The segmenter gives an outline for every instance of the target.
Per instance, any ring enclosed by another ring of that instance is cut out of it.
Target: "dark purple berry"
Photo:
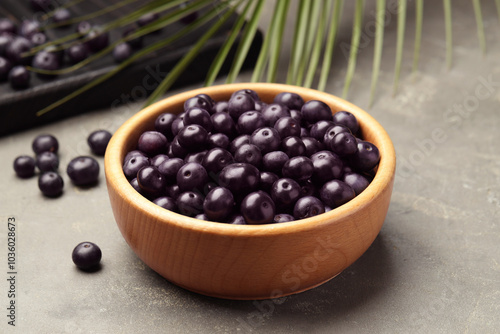
[[[258,169],[254,166],[250,164],[244,163],[233,163],[223,168],[219,175],[219,185],[223,187],[228,188],[231,192],[237,196],[247,194],[257,189],[259,185],[260,173]]]
[[[325,212],[325,207],[322,201],[316,197],[312,196],[305,196],[307,197],[302,197],[296,201],[293,211],[294,218],[298,220],[315,216],[321,214]]]
[[[136,155],[130,157],[124,161],[123,170],[125,175],[128,179],[132,179],[136,177],[138,172],[142,167],[149,166],[150,164],[149,158],[143,155]]]
[[[82,37],[86,35],[91,31],[92,27],[92,25],[87,21],[82,21],[77,25],[76,30],[76,32]]]
[[[195,124],[185,125],[179,132],[177,136],[178,141],[180,145],[184,148],[189,151],[198,151],[206,146],[206,142],[208,137],[208,133],[206,129],[199,125]]]
[[[0,56],[0,82],[6,80],[8,77],[9,73],[13,66],[11,62],[5,58]]]
[[[283,117],[277,120],[275,124],[274,123],[274,127],[278,132],[281,138],[285,138],[291,136],[300,136],[301,132],[301,129],[300,122],[289,116],[285,117]]]
[[[75,185],[81,186],[85,186],[89,185],[94,184],[98,181],[99,171],[99,165],[97,161],[93,158],[88,156],[80,156],[75,158],[70,161],[67,167],[67,173],[68,175]]]
[[[230,224],[235,225],[247,225],[247,224],[244,217],[241,215],[233,215],[233,216],[229,218],[227,222]]]
[[[306,153],[306,148],[301,138],[300,138],[296,136],[290,136],[283,139],[281,145],[282,151],[290,157],[300,156],[304,156]]]
[[[183,159],[182,159],[175,157],[174,158],[170,158],[167,160],[161,163],[158,167],[159,172],[165,177],[167,183],[172,183],[176,182],[177,178],[177,174],[180,168],[185,164]]]
[[[234,161],[239,162],[248,163],[255,166],[259,168],[262,162],[262,156],[261,151],[256,145],[250,144],[244,144],[237,149],[234,154]]]
[[[176,200],[176,204],[179,212],[180,213],[187,216],[193,217],[203,212],[203,208],[204,198],[199,192],[190,191],[186,191],[179,194]]]
[[[304,144],[306,149],[305,156],[309,156],[309,157],[315,153],[324,149],[324,148],[323,144],[319,141],[312,137],[301,137],[302,141]]]
[[[290,117],[290,113],[288,108],[284,105],[273,103],[274,104],[269,104],[264,107],[261,112],[264,119],[268,127],[274,127],[277,120],[283,117]]]
[[[185,126],[195,124],[199,125],[202,127],[208,132],[212,131],[213,126],[210,113],[206,110],[202,108],[196,107],[191,107],[185,112],[184,121]]]
[[[228,114],[232,117],[236,122],[240,116],[245,112],[255,110],[255,101],[250,95],[246,94],[237,94],[230,98],[228,105]]]
[[[323,139],[323,143],[326,149],[331,149],[333,140],[336,135],[340,133],[350,133],[350,129],[340,124],[336,124],[328,128],[324,135]]]
[[[129,182],[132,187],[143,196],[147,196],[147,195],[140,187],[137,178],[134,178]]]
[[[274,97],[274,98],[273,102],[276,103],[284,105],[289,109],[294,109],[299,110],[303,107],[304,101],[301,96],[295,93],[287,92],[283,92],[278,94]]]
[[[184,113],[179,114],[176,119],[173,120],[171,128],[172,128],[172,133],[175,137],[179,132],[184,126],[184,120],[183,122],[184,114],[186,113],[182,112]]]
[[[313,162],[308,158],[304,156],[298,156],[289,159],[284,165],[282,170],[282,174],[284,177],[293,179],[299,181],[307,180],[312,176],[314,171]]]
[[[182,158],[186,157],[189,152],[187,149],[180,145],[179,141],[177,136],[175,136],[169,148],[170,148],[169,153],[168,152],[169,157],[175,157]]]
[[[265,123],[261,113],[257,111],[253,110],[254,111],[247,111],[240,115],[237,122],[237,128],[240,134],[251,134],[259,128],[264,127]]]
[[[36,165],[41,172],[53,171],[57,171],[57,170],[59,166],[59,160],[58,156],[54,153],[49,151],[46,151],[41,153],[36,156]]]
[[[55,197],[59,196],[62,192],[64,186],[64,182],[60,175],[54,172],[50,171],[49,172],[45,172],[41,174],[38,180],[38,186],[43,195],[50,197]]]
[[[213,107],[213,113],[221,112],[228,113],[228,109],[229,103],[228,101],[219,101],[215,103]]]
[[[273,222],[276,223],[282,223],[287,222],[294,221],[294,217],[292,215],[283,213],[282,213],[275,215]]]
[[[157,168],[164,162],[170,159],[167,154],[159,154],[150,159],[150,165],[155,167]]]
[[[61,23],[70,20],[72,16],[70,11],[68,9],[64,8],[58,8],[53,14],[52,19],[54,23]]]
[[[13,167],[15,172],[18,177],[23,178],[28,178],[33,176],[35,172],[35,159],[29,156],[24,155],[18,157],[14,160]]]
[[[341,177],[343,169],[343,162],[341,158],[334,153],[326,150],[315,153],[311,156],[311,160],[314,168],[313,177],[314,182],[318,184],[322,184],[333,179],[337,179]]]
[[[129,159],[134,156],[142,156],[147,157],[142,151],[138,150],[135,150],[128,152],[123,161],[127,161]]]
[[[178,171],[176,178],[177,183],[181,191],[202,191],[203,187],[208,180],[208,176],[207,172],[204,167],[200,164],[195,162],[189,162],[182,166]]]
[[[250,96],[254,101],[260,101],[260,97],[258,95],[254,90],[248,89],[243,89],[233,92],[230,98],[230,99],[236,96],[241,94]]]
[[[10,71],[8,77],[8,79],[12,88],[17,89],[24,89],[28,87],[30,83],[31,76],[29,71],[24,66],[18,65],[19,66],[14,66]]]
[[[290,158],[287,154],[282,151],[271,151],[273,152],[269,152],[263,156],[263,166],[264,170],[272,172],[277,174],[281,174],[282,173],[282,169],[284,165],[289,159]]]
[[[334,209],[345,203],[346,203],[355,197],[355,193],[353,189],[348,185],[344,182],[339,180],[331,180],[324,184],[320,191],[320,195],[321,199],[325,205],[330,207],[330,208]]]
[[[168,141],[165,136],[161,133],[157,131],[146,131],[139,137],[138,144],[137,148],[150,156],[156,155],[160,153],[165,153]]]
[[[303,120],[309,124],[313,124],[321,120],[333,121],[333,117],[331,109],[327,104],[321,101],[316,100],[312,100],[305,103],[304,104],[301,109]]]
[[[80,62],[88,58],[90,54],[90,50],[89,50],[87,45],[85,44],[77,44],[70,46],[66,51],[66,53],[70,61],[70,63],[75,64]]]
[[[279,178],[280,177],[276,174],[271,172],[265,171],[261,171],[260,174],[259,188],[264,191],[268,193],[270,193],[271,189],[274,184]]]
[[[95,26],[97,27],[92,27],[88,33],[87,33],[85,38],[86,40],[85,44],[86,43],[91,52],[97,52],[102,50],[108,46],[109,44],[109,32],[105,31],[104,31],[102,27],[99,27]]]
[[[96,130],[89,135],[87,139],[87,142],[92,152],[97,155],[102,156],[103,156],[106,150],[108,144],[112,136],[112,135],[109,131],[105,130]]]
[[[251,136],[251,143],[257,146],[261,151],[263,155],[269,152],[277,150],[281,144],[281,139],[277,130],[271,127],[263,127],[253,132]]]
[[[17,27],[15,23],[10,19],[6,18],[0,18],[0,34],[5,33],[16,34],[17,32]]]
[[[0,31],[0,56],[6,58],[6,52],[8,45],[10,45],[14,39],[14,35],[12,35],[9,33],[3,33],[3,35]]]
[[[301,194],[301,188],[299,184],[295,180],[288,178],[281,178],[274,183],[271,189],[270,195],[279,210],[287,210],[292,208],[296,201],[300,198]]]
[[[358,132],[359,128],[359,124],[356,117],[351,113],[347,111],[339,111],[333,115],[333,120],[335,123],[343,125],[349,128],[352,133],[355,134]]]
[[[97,269],[99,266],[102,257],[102,253],[100,248],[94,243],[90,242],[82,242],[77,245],[73,250],[72,255],[72,260],[76,266],[80,269],[85,271],[90,270]]]
[[[210,175],[215,175],[219,173],[223,168],[233,163],[234,163],[234,159],[230,152],[224,149],[220,148],[214,148],[209,150],[205,156],[202,162],[203,166]]]
[[[223,222],[229,217],[233,210],[235,203],[233,195],[227,188],[221,187],[216,187],[209,192],[205,197],[203,207],[204,213],[209,220],[219,222]]]
[[[327,130],[331,127],[335,125],[332,121],[322,120],[320,120],[312,125],[309,131],[309,136],[321,142],[323,142],[324,137]]]
[[[33,34],[30,38],[30,40],[32,44],[34,47],[42,45],[48,42],[48,38],[44,33],[40,32],[37,33]]]
[[[187,154],[184,159],[185,163],[191,162],[195,162],[201,164],[203,160],[205,155],[207,154],[208,150],[202,150],[204,151],[196,152],[192,152]]]
[[[195,96],[188,99],[184,102],[184,111],[187,111],[192,108],[198,108],[203,109],[211,114],[212,112],[212,105],[213,103],[211,98],[206,95],[200,95],[202,94]]]
[[[176,203],[174,199],[168,196],[162,196],[157,198],[152,202],[163,208],[171,211],[175,211],[177,210]]]
[[[58,54],[53,53],[42,50],[35,55],[33,59],[33,64],[32,62],[33,67],[38,69],[50,71],[58,70],[61,66]],[[54,77],[54,75],[44,74],[37,74],[41,77],[45,78],[49,78]]]
[[[35,154],[39,154],[43,152],[48,151],[55,153],[59,152],[58,151],[59,146],[58,141],[55,137],[49,134],[43,134],[38,136],[33,140],[32,144],[32,148],[35,153]]]
[[[21,22],[20,31],[20,35],[28,39],[29,39],[36,33],[40,32],[41,27],[40,22],[39,22],[35,20],[24,20]]]
[[[212,113],[211,118],[213,126],[213,131],[216,132],[222,133],[226,135],[230,138],[233,138],[237,133],[236,125],[232,117],[226,112],[217,112],[213,114]]]
[[[115,46],[113,50],[112,55],[116,63],[121,63],[130,58],[133,53],[133,51],[132,46],[128,43],[120,43]]]
[[[14,64],[18,64],[27,65],[31,63],[32,57],[28,57],[23,55],[25,53],[31,50],[32,46],[33,46],[31,42],[26,38],[21,36],[16,36],[12,41],[6,48],[5,53],[6,58],[13,62]]]
[[[208,147],[211,148],[217,148],[215,147],[226,149],[229,147],[230,141],[228,136],[222,133],[215,133],[208,136]]]
[[[251,143],[251,136],[246,134],[236,137],[230,144],[229,146],[229,150],[233,155],[239,147],[245,144],[247,144]]]
[[[343,181],[347,184],[352,187],[354,191],[357,197],[364,189],[366,189],[370,182],[367,178],[360,174],[356,173],[345,173],[343,177]]]
[[[140,169],[137,174],[137,178],[140,188],[144,190],[147,194],[159,194],[163,192],[166,185],[166,181],[163,175],[159,172],[157,168],[152,166],[145,166]]]
[[[365,141],[361,141],[357,143],[358,151],[354,154],[350,160],[351,166],[358,170],[356,171],[367,172],[371,170],[379,163],[380,159],[380,154],[378,148],[372,143]]]
[[[269,195],[263,191],[257,191],[249,194],[244,198],[241,204],[241,213],[245,219],[248,224],[263,224],[272,223],[274,219],[275,213],[275,205],[273,201]]]
[[[352,134],[347,132],[345,132],[336,134],[330,142],[330,149],[338,155],[341,156],[345,156],[353,154],[357,152],[357,143],[356,139]]]
[[[174,136],[172,132],[172,125],[177,116],[171,113],[163,113],[159,115],[155,121],[155,130],[163,134],[168,140],[172,140]]]
[[[177,184],[166,185],[165,191],[166,195],[170,197],[175,200],[176,200],[181,193],[181,192]]]

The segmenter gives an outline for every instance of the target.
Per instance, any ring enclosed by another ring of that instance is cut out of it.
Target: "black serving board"
[[[7,82],[0,82],[0,136],[2,136],[96,109],[105,109],[143,99],[152,92],[159,81],[186,53],[206,29],[200,30],[155,53],[143,58],[101,84],[41,116],[35,115],[39,110],[64,97],[92,80],[113,69],[116,65],[110,54],[76,71],[50,79],[44,79],[32,73],[30,87],[24,90],[13,90]],[[238,16],[234,15],[220,30],[218,34],[208,41],[199,55],[177,81],[172,89],[203,81],[211,63]],[[11,17],[19,22],[23,19],[36,17],[27,0],[1,0],[0,5],[0,17]],[[70,8],[74,17],[92,12],[119,1],[120,0],[85,0]],[[144,45],[148,45],[165,37],[184,26],[182,21],[144,37]],[[92,24],[100,25],[124,15],[135,7],[127,6],[91,20]],[[255,38],[244,66],[245,70],[254,66],[262,40],[260,32]],[[51,40],[74,32],[75,25],[65,28],[51,29],[46,32]],[[118,28],[110,33],[110,41],[119,39],[123,30]],[[227,73],[235,50],[233,49],[220,74]],[[139,5],[145,3],[138,0]]]

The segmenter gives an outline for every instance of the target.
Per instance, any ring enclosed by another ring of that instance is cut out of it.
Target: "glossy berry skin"
[[[32,148],[35,154],[39,154],[46,151],[57,153],[58,151],[59,146],[58,141],[55,137],[49,134],[43,134],[38,136],[33,140],[32,144]]]
[[[332,148],[334,138],[337,134],[342,133],[350,133],[350,130],[346,127],[342,125],[338,124],[335,124],[327,129],[323,138],[323,143],[325,147],[325,148],[330,149]]]
[[[23,57],[22,54],[29,51],[32,47],[32,43],[25,37],[17,36],[12,41],[6,48],[5,52],[5,56],[15,64],[27,65],[31,63],[31,57]]]
[[[320,197],[324,204],[332,209],[335,209],[341,205],[346,203],[355,197],[355,193],[353,189],[348,185],[344,182],[339,180],[331,180],[323,185],[323,186],[320,190]]]
[[[248,94],[238,94],[231,97],[228,104],[228,114],[232,117],[236,122],[244,112],[249,111],[255,110],[255,100]]]
[[[309,136],[321,142],[323,142],[323,141],[325,134],[329,128],[335,125],[332,121],[322,120],[320,120],[312,125],[309,132]]]
[[[129,179],[133,179],[133,178],[137,177],[137,173],[142,167],[149,166],[150,162],[149,158],[143,155],[135,155],[125,160],[122,168],[126,177]]]
[[[91,52],[96,52],[100,51],[105,48],[109,45],[109,32],[106,32],[100,27],[95,26],[90,29],[86,36],[86,43]]]
[[[329,142],[330,146],[330,150],[336,153],[337,155],[342,157],[356,153],[358,151],[356,138],[350,133],[346,132],[342,132],[335,135],[331,141]]]
[[[230,152],[222,148],[214,148],[209,150],[202,161],[202,165],[210,175],[215,175],[219,173],[223,168],[233,163],[234,163],[234,159]]]
[[[295,93],[287,92],[281,92],[275,96],[273,102],[276,103],[285,105],[288,109],[292,109],[299,110],[301,109],[304,103],[304,101],[301,96]]]
[[[250,96],[255,101],[260,101],[260,99],[258,95],[254,90],[248,89],[243,89],[233,92],[230,98],[230,99],[236,96],[241,94]]]
[[[8,46],[14,39],[14,35],[12,35],[9,33],[1,33],[0,31],[0,56],[6,58],[6,51]]]
[[[357,170],[363,172],[367,172],[371,170],[379,163],[380,159],[380,154],[378,148],[373,144],[369,142],[365,141],[361,141],[357,143],[358,151],[352,157],[351,161],[351,165]]]
[[[324,148],[323,144],[319,141],[312,137],[301,137],[302,141],[304,144],[306,149],[305,154],[305,156],[309,156],[309,157],[315,153],[324,149]]]
[[[186,100],[184,103],[183,108],[184,106],[184,111],[187,111],[192,108],[198,108],[203,109],[211,114],[212,114],[213,104],[211,98],[207,96],[203,95],[197,95]]]
[[[66,53],[70,62],[70,63],[75,64],[80,62],[88,58],[90,54],[90,50],[89,50],[87,45],[85,44],[76,44],[69,47],[66,51]]]
[[[187,191],[179,194],[176,200],[176,203],[179,213],[192,217],[193,217],[203,212],[203,208],[204,198],[199,192]]]
[[[171,185],[167,185],[165,189],[165,194],[175,200],[176,200],[181,193],[181,192],[177,184],[169,184]]]
[[[157,154],[166,152],[166,148],[168,142],[166,138],[162,133],[155,131],[145,131],[139,138],[137,148],[148,155],[151,156],[157,155]]]
[[[18,156],[14,161],[13,166],[15,172],[18,177],[23,178],[27,178],[32,177],[35,173],[35,159],[29,156],[23,155],[22,156]]]
[[[76,31],[80,36],[84,36],[88,34],[91,30],[92,29],[92,25],[87,21],[81,21],[76,27]]]
[[[41,174],[38,180],[38,186],[43,195],[50,197],[56,197],[61,195],[64,186],[64,182],[61,176],[55,172],[49,171],[50,172],[45,172]]]
[[[134,150],[129,152],[128,152],[124,159],[124,161],[126,161],[132,157],[135,156],[140,156],[147,157],[142,151],[138,150]]]
[[[204,167],[200,164],[195,162],[189,162],[184,165],[178,170],[176,178],[177,183],[181,191],[202,191],[203,187],[208,180],[208,176],[207,172]]]
[[[156,167],[152,166],[145,166],[140,169],[137,174],[138,183],[141,189],[145,192],[152,195],[156,194],[160,194],[164,189],[166,185],[166,181],[163,176]]]
[[[163,134],[167,139],[171,141],[172,140],[174,136],[172,132],[172,125],[177,116],[171,113],[163,113],[159,115],[155,121],[155,130]]]
[[[311,160],[313,164],[314,169],[313,174],[313,179],[315,183],[319,184],[323,184],[323,183],[333,179],[337,179],[341,177],[343,169],[343,162],[341,158],[334,153],[324,150],[316,153],[311,156]]]
[[[217,187],[209,191],[204,200],[203,207],[204,213],[209,220],[219,222],[223,222],[229,217],[233,210],[235,203],[233,195],[227,188],[221,187]]]
[[[301,194],[301,188],[299,184],[295,180],[288,178],[281,178],[274,183],[271,189],[270,195],[274,202],[277,207],[282,210],[284,209],[286,210],[292,208],[296,201],[300,198]]]
[[[278,132],[281,138],[285,138],[291,136],[295,136],[299,137],[301,133],[301,131],[300,122],[293,118],[289,116],[279,118],[274,125],[274,127]]]
[[[247,224],[244,217],[241,215],[234,215],[230,217],[227,222],[228,223],[232,225],[247,225]]]
[[[208,136],[208,131],[201,126],[196,124],[190,124],[192,125],[187,125],[180,130],[177,136],[178,141],[180,145],[184,148],[189,151],[199,151],[199,149],[205,147]]]
[[[170,159],[167,154],[159,154],[150,159],[150,165],[157,168],[164,162]]]
[[[246,134],[236,137],[230,144],[229,146],[229,150],[233,155],[239,147],[245,144],[247,144],[251,143],[251,136]]]
[[[36,157],[36,165],[41,172],[53,171],[57,171],[57,170],[59,166],[59,159],[58,157],[55,153],[48,151],[40,153]]]
[[[300,137],[294,136],[290,136],[283,139],[281,145],[282,151],[290,157],[301,156],[305,155],[306,152],[306,148],[303,142]]]
[[[40,32],[41,27],[39,22],[35,20],[24,20],[21,22],[20,31],[20,35],[24,37],[29,39],[33,35],[36,33]]]
[[[264,119],[261,113],[257,111],[253,110],[254,111],[247,111],[242,114],[238,119],[237,124],[237,128],[240,134],[252,134],[256,130],[261,127],[265,125]]]
[[[254,166],[250,164],[244,163],[233,163],[223,168],[219,175],[219,185],[223,187],[228,188],[234,195],[241,194],[247,194],[257,189],[259,185],[260,173],[258,169]]]
[[[30,39],[30,41],[34,47],[39,46],[45,44],[48,40],[47,36],[43,33],[42,32],[38,32],[38,33],[33,34]]]
[[[170,149],[168,153],[169,157],[172,157],[185,158],[189,152],[189,151],[180,144],[177,136],[175,136],[171,144],[170,145]]]
[[[67,173],[70,178],[75,185],[81,186],[85,186],[94,184],[98,181],[99,171],[99,165],[97,161],[93,158],[88,156],[79,156],[70,161],[67,167]]]
[[[222,133],[215,133],[208,136],[208,148],[217,148],[215,147],[226,149],[229,147],[230,141],[228,136]]]
[[[273,186],[276,181],[278,181],[279,177],[279,176],[274,173],[266,171],[264,171],[260,172],[259,188],[264,191],[268,193],[270,193]]]
[[[59,69],[61,66],[58,55],[54,53],[49,52],[42,50],[35,55],[33,59],[33,64],[32,62],[33,67],[38,69],[51,71]],[[54,77],[54,75],[44,74],[37,74],[41,77],[45,78],[49,78]]]
[[[277,150],[279,151],[274,151],[266,153],[263,157],[263,166],[264,170],[272,172],[277,174],[281,174],[284,164],[289,160],[289,156],[285,153],[283,151]]]
[[[213,131],[216,132],[222,133],[226,135],[230,138],[234,138],[237,133],[236,124],[231,116],[226,112],[217,112],[211,115],[211,119],[213,126]]]
[[[267,126],[272,127],[274,127],[276,122],[281,118],[284,117],[289,117],[290,115],[289,109],[285,106],[280,104],[273,103],[265,106],[262,110],[262,115],[265,121]]]
[[[315,100],[311,100],[303,104],[301,109],[303,120],[309,124],[313,124],[321,120],[333,121],[333,116],[330,107],[325,103],[321,101]]]
[[[325,207],[322,201],[316,197],[312,196],[305,196],[297,200],[294,207],[293,211],[293,215],[296,220],[312,217],[325,212]]]
[[[251,143],[257,146],[261,151],[263,155],[269,152],[277,150],[281,144],[281,139],[277,130],[271,127],[263,127],[258,129],[252,133],[251,138]]]
[[[77,267],[82,270],[86,271],[96,269],[98,268],[102,257],[102,252],[100,248],[94,243],[90,242],[82,242],[77,245],[73,250],[72,255],[72,260]]]
[[[175,201],[173,198],[166,196],[162,196],[157,198],[152,202],[159,206],[165,209],[172,211],[176,211],[177,209]]]
[[[29,87],[30,83],[31,76],[29,71],[24,66],[18,65],[19,66],[14,66],[10,71],[8,77],[8,79],[12,88],[17,89],[24,89]]]
[[[13,66],[11,62],[5,58],[0,56],[0,82],[6,80],[8,77],[9,73]]]
[[[177,174],[180,168],[184,165],[184,161],[182,159],[178,158],[169,158],[169,159],[160,164],[158,167],[159,172],[163,175],[167,183],[170,184],[175,183],[177,179]]]
[[[272,223],[276,212],[275,205],[273,201],[269,195],[263,191],[256,191],[247,195],[243,200],[241,204],[241,213],[247,223],[252,225],[259,224],[263,224]]]
[[[219,112],[229,113],[228,112],[228,108],[229,102],[227,101],[217,101],[213,106],[213,112],[212,114]]]
[[[313,163],[310,159],[304,156],[298,156],[289,159],[284,165],[282,169],[282,174],[284,177],[293,179],[299,181],[308,180],[313,174],[314,168]]]
[[[273,222],[276,223],[283,223],[293,221],[295,220],[293,216],[289,214],[280,213],[280,214],[275,215]]]
[[[7,18],[0,18],[0,34],[5,33],[16,34],[17,32],[17,27],[15,23],[11,20]]]
[[[142,195],[144,196],[148,196],[147,195],[140,187],[137,178],[133,178],[133,179],[129,181],[130,185],[138,192]]]
[[[133,53],[133,49],[131,45],[128,43],[118,43],[114,48],[112,53],[113,59],[114,59],[116,63],[121,63],[129,58],[130,58]]]
[[[250,144],[244,144],[237,149],[234,154],[234,160],[237,162],[248,163],[258,168],[262,165],[262,156],[261,151],[256,145]]]
[[[186,126],[189,125],[196,124],[204,128],[208,132],[212,131],[213,126],[211,117],[210,113],[206,110],[202,108],[196,107],[191,107],[185,112],[184,119],[184,123]]]
[[[87,142],[90,148],[93,153],[99,156],[104,156],[107,146],[112,136],[112,135],[109,131],[105,130],[96,130],[91,133],[87,138]]]
[[[343,181],[347,184],[352,187],[355,193],[357,197],[363,190],[367,188],[370,182],[367,178],[360,174],[350,172],[352,173],[345,173],[343,177]]]
[[[333,121],[338,124],[344,125],[350,129],[351,133],[355,134],[358,132],[359,128],[359,124],[356,117],[351,113],[347,111],[339,111],[333,115]]]
[[[184,113],[182,113],[176,116],[178,117],[172,122],[172,133],[175,137],[179,132],[184,126],[183,117],[184,119]]]

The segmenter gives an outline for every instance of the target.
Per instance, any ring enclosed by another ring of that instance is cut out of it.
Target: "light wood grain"
[[[110,200],[116,221],[123,236],[135,253],[150,267],[168,280],[186,289],[210,296],[233,299],[266,299],[300,292],[324,283],[340,273],[362,255],[376,238],[384,222],[388,210],[395,174],[395,151],[389,136],[379,123],[367,113],[350,103],[332,95],[304,88],[278,84],[242,83],[204,88],[183,93],[165,99],[141,111],[125,123],[114,135],[109,144],[105,157],[105,171]],[[152,129],[155,118],[163,112],[180,113],[185,99],[200,93],[208,94],[216,100],[227,100],[234,91],[246,88],[255,90],[265,102],[270,102],[277,93],[284,91],[299,93],[305,100],[317,99],[325,102],[335,111],[348,110],[358,117],[364,137],[379,147],[381,159],[375,178],[365,191],[348,203],[327,213],[303,220],[280,224],[258,225],[233,225],[199,220],[171,212],[154,204],[135,191],[129,184],[122,171],[122,161],[126,153],[134,148],[141,133],[147,129]]]

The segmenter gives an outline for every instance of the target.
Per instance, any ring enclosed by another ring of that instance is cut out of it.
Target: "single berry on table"
[[[99,165],[97,161],[93,158],[88,156],[80,156],[75,158],[70,161],[67,167],[67,173],[70,178],[74,184],[80,186],[84,186],[91,185],[97,183],[99,174]]]
[[[90,50],[89,50],[87,45],[83,43],[79,43],[81,44],[76,44],[69,47],[66,51],[66,53],[71,63],[74,64],[78,63],[88,58],[90,54]]]
[[[23,155],[21,156],[20,156],[15,159],[13,164],[14,170],[17,176],[21,178],[27,178],[32,177],[35,173],[35,159],[32,157],[24,155]]]
[[[82,242],[77,245],[73,250],[72,255],[72,260],[77,267],[82,270],[91,270],[99,267],[102,256],[102,252],[100,248],[94,243],[90,242]]]
[[[23,66],[19,65],[18,66],[14,66],[10,71],[8,77],[11,87],[15,89],[24,89],[30,86],[31,73]]]
[[[96,130],[91,133],[87,138],[87,142],[92,152],[97,155],[102,156],[103,156],[106,150],[108,144],[112,136],[112,135],[109,131],[105,130]]]
[[[32,46],[33,46],[31,42],[26,38],[21,36],[17,36],[13,38],[10,44],[8,44],[5,51],[5,55],[7,59],[11,60],[15,64],[29,65],[31,62],[32,57],[23,56],[23,54],[31,50]]]
[[[59,144],[57,138],[52,135],[48,134],[43,134],[38,136],[33,140],[32,144],[32,148],[36,155],[46,151],[56,153],[58,152]]]
[[[129,58],[130,58],[133,53],[133,49],[131,45],[130,44],[125,42],[126,43],[120,43],[114,47],[112,54],[114,59],[117,63],[121,63]]]
[[[45,172],[41,174],[38,180],[38,186],[43,195],[50,197],[57,197],[63,192],[64,182],[61,176],[55,172],[49,171],[50,172]]]
[[[41,153],[36,156],[36,165],[41,172],[53,171],[57,171],[57,170],[59,166],[59,160],[58,156],[54,153],[49,151],[46,151]]]

